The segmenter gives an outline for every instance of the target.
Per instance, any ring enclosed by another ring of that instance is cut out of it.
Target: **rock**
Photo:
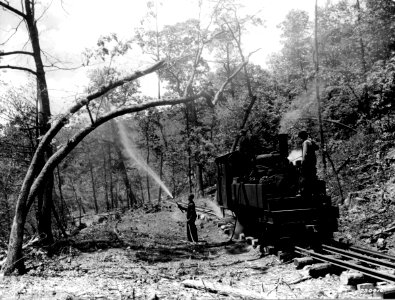
[[[379,238],[376,243],[378,249],[382,250],[383,249],[386,247],[386,242],[384,238]]]
[[[349,207],[350,203],[350,198],[347,197],[344,201],[343,206],[344,207]]]
[[[99,217],[97,222],[99,223],[99,224],[104,222],[108,220],[107,218],[108,217],[102,216],[100,217]]]
[[[345,271],[341,273],[340,278],[340,282],[345,285],[356,285],[363,282],[365,280],[365,276],[361,273],[354,271]]]
[[[360,283],[362,284],[357,284],[357,290],[371,291],[375,290],[373,289],[375,288],[373,283]]]

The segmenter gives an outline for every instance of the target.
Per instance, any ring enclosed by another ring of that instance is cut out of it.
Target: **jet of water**
[[[136,148],[132,142],[131,138],[128,137],[127,130],[124,124],[120,121],[116,121],[117,126],[119,130],[119,135],[125,151],[127,155],[139,168],[147,173],[172,199],[173,197],[171,193],[164,183],[159,177],[138,153]]]

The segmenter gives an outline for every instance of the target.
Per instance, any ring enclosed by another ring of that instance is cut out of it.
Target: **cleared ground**
[[[112,217],[99,224],[97,216],[85,219],[89,226],[81,231],[75,238],[79,246],[87,241],[84,252],[70,246],[60,246],[60,254],[49,258],[41,250],[32,249],[26,254],[29,258],[27,266],[31,268],[27,275],[6,277],[0,279],[0,299],[156,299],[223,299],[254,299],[296,298],[301,299],[312,298],[372,298],[371,294],[353,290],[340,284],[338,276],[330,275],[317,279],[306,279],[306,270],[296,270],[291,262],[281,262],[274,256],[261,257],[259,250],[241,241],[227,242],[230,238],[217,226],[221,219],[209,214],[197,221],[200,242],[197,246],[186,241],[185,215],[173,204],[166,202],[159,208],[147,210],[142,209],[121,215],[121,222]],[[210,199],[197,199],[196,205],[208,210],[212,208]],[[187,286],[196,284],[196,288]]]

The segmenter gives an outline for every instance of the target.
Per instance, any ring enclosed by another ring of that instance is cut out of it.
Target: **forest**
[[[199,1],[199,9],[206,9],[206,16],[158,28],[158,10],[154,1],[147,1],[147,16],[125,41],[115,34],[98,37],[96,44],[81,54],[85,66],[95,66],[89,72],[89,83],[83,96],[78,97],[62,114],[52,115],[46,77],[47,71],[61,65],[40,48],[39,18],[49,8],[35,0],[24,0],[20,3],[0,0],[1,14],[7,14],[19,20],[20,27],[25,26],[28,43],[24,49],[8,49],[6,40],[0,43],[0,83],[3,90],[0,103],[0,248],[7,252],[1,271],[8,275],[16,271],[24,273],[23,246],[34,237],[39,237],[40,246],[45,247],[67,237],[81,225],[81,216],[116,211],[135,210],[142,207],[155,207],[171,197],[181,197],[191,193],[204,197],[211,192],[216,183],[215,158],[236,149],[240,130],[246,129],[253,138],[255,154],[275,151],[277,133],[289,134],[291,149],[299,149],[297,133],[304,128],[320,144],[318,168],[319,176],[327,181],[327,188],[334,204],[342,204],[349,194],[390,179],[391,173],[382,172],[381,160],[394,145],[395,45],[395,2],[391,0],[351,0],[329,1],[318,7],[314,17],[304,10],[290,10],[284,20],[278,21],[281,32],[281,51],[272,54],[264,67],[250,62],[251,57],[260,55],[258,49],[246,53],[243,42],[249,31],[266,25],[258,15],[241,14],[243,1],[231,0]],[[151,64],[137,70],[126,72],[111,62],[128,58],[132,49],[138,49],[151,60]],[[31,84],[21,87],[6,85],[2,79],[12,72],[27,72]],[[151,73],[157,74],[152,88],[157,94],[156,98],[143,94],[139,79]],[[16,55],[29,57],[31,64],[10,65],[6,59]]]

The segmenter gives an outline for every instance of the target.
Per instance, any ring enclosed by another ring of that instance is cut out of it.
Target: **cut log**
[[[329,263],[317,263],[319,264],[312,265],[310,269],[309,268],[308,273],[311,277],[316,278],[325,276],[327,274],[334,273],[334,269],[335,269],[333,265]]]
[[[361,273],[354,271],[344,271],[340,276],[340,282],[345,285],[356,285],[364,282],[365,280],[366,282],[366,277]]]
[[[304,266],[311,265],[317,262],[316,260],[311,257],[297,257],[299,258],[294,258],[294,264],[296,267],[296,269],[302,269]]]
[[[235,297],[251,299],[265,299],[264,295],[256,292],[245,290],[238,289],[228,286],[223,285],[216,283],[212,283],[201,280],[186,280],[181,283],[186,287],[197,289],[212,293],[230,297]]]

